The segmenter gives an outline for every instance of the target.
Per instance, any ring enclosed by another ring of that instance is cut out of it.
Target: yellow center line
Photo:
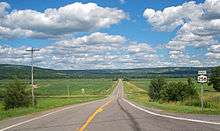
[[[103,111],[104,106],[105,107],[113,101],[111,100],[107,102],[101,106],[97,109],[96,110],[92,115],[90,115],[86,122],[79,130],[80,131],[84,131],[88,125],[89,125],[96,115],[97,114]]]

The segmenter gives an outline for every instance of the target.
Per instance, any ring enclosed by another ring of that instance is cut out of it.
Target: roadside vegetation
[[[216,91],[220,92],[220,66],[218,67],[216,67],[212,69],[211,74],[211,78],[209,84],[209,85],[213,85],[213,87]]]
[[[27,84],[26,84],[22,82],[16,78],[15,77],[14,81],[10,82],[6,87],[5,91],[3,91],[3,97],[4,109],[6,110],[14,108],[23,107],[27,107],[29,106],[31,101],[30,92],[31,91],[27,90]]]
[[[159,100],[168,102],[173,101],[175,102],[180,101],[182,102],[188,100],[192,101],[193,100],[198,99],[198,95],[194,83],[191,78],[188,78],[187,83],[185,82],[180,81],[176,82],[169,82],[168,84],[164,78],[156,78],[152,80],[151,81],[151,82],[148,89],[148,94],[152,101],[159,101]]]
[[[159,109],[169,111],[171,112],[184,113],[209,114],[220,114],[220,93],[214,90],[213,87],[206,84],[204,85],[205,87],[204,97],[205,101],[205,107],[203,111],[201,110],[200,105],[200,99],[199,95],[200,91],[200,84],[196,83],[196,81],[194,80],[188,80],[187,82],[187,78],[168,78],[164,79],[135,79],[131,80],[128,82],[124,82],[125,91],[128,99],[146,107]],[[152,90],[154,89],[158,90],[156,91]]]
[[[72,104],[76,104],[96,100],[101,99],[107,97],[113,90],[115,86],[116,82],[111,79],[56,79],[36,80],[37,88],[35,89],[36,103],[37,103],[35,107],[32,107],[31,100],[31,87],[28,82],[21,81],[21,80],[16,79],[14,80],[0,80],[0,88],[1,92],[0,97],[0,120],[12,117],[19,116],[47,110]],[[81,92],[83,88],[84,92]]]

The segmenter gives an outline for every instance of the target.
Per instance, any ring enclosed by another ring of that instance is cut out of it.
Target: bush
[[[182,82],[171,82],[167,84],[161,91],[161,99],[168,101],[183,101],[183,100],[186,96],[187,95],[185,87],[188,86],[184,83]]]
[[[6,89],[5,94],[4,92],[4,97],[3,101],[5,106],[5,109],[7,109],[21,107],[29,106],[29,105],[31,101],[30,97],[30,93],[26,90],[27,86],[24,82],[22,82],[16,78],[15,77],[14,81],[11,82]]]
[[[171,82],[166,85],[161,91],[161,98],[162,100],[171,101],[183,101],[187,99],[189,100],[193,100],[197,95],[196,89],[195,88],[194,83],[193,83],[191,78],[189,78],[188,81],[188,83],[180,82]]]
[[[148,93],[149,97],[154,101],[155,101],[159,100],[161,96],[159,95],[161,95],[161,91],[164,87],[166,84],[166,83],[165,79],[161,78],[158,78],[151,80],[151,82],[149,86]]]
[[[194,98],[198,96],[195,86],[192,79],[190,77],[187,82],[188,83],[182,82],[172,82],[166,83],[165,79],[161,78],[159,78],[151,80],[151,82],[149,86],[148,94],[151,99],[151,100],[156,101],[160,100],[171,101],[184,101],[185,99],[189,100],[193,100]]]
[[[220,91],[220,66],[218,67],[213,68],[211,74],[211,78],[209,84],[210,86],[212,84],[214,89],[217,91]]]
[[[188,95],[187,97],[189,97],[191,99],[198,98],[198,94],[196,90],[196,87],[192,79],[193,78],[188,78],[187,82],[187,86],[186,91]]]

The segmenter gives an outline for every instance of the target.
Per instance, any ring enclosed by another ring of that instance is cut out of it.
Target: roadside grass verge
[[[220,114],[220,109],[219,107],[205,108],[203,109],[205,110],[201,111],[200,107],[190,106],[186,106],[179,102],[173,103],[166,103],[154,102],[150,101],[150,99],[147,93],[147,90],[140,88],[133,84],[128,82],[124,82],[124,88],[127,98],[132,101],[140,105],[147,106],[145,107],[156,109],[160,109],[166,111],[177,113],[182,113],[199,114]],[[218,93],[214,93],[217,95],[214,97],[213,98],[213,94],[208,94],[210,95],[205,96],[205,100],[207,100],[208,96],[211,97],[211,100],[215,99],[216,102],[220,102],[218,101],[220,98],[220,94]]]
[[[6,119],[7,118],[20,116],[33,113],[47,110],[68,105],[75,104],[97,100],[105,97],[101,96],[88,97],[80,96],[82,97],[70,98],[37,98],[38,102],[36,106],[37,107],[25,107],[12,109],[6,110],[4,110],[4,107],[2,102],[0,102],[0,120]]]

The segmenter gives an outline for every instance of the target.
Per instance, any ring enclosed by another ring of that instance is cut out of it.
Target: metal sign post
[[[204,91],[204,83],[206,83],[208,79],[206,75],[206,71],[198,71],[198,82],[201,83],[201,91],[200,95],[201,103],[201,108],[203,111],[204,107],[204,97],[203,99]]]
[[[204,93],[204,86],[202,82],[201,87],[201,108],[203,112],[204,106],[204,100],[203,95],[204,97],[203,91]]]

